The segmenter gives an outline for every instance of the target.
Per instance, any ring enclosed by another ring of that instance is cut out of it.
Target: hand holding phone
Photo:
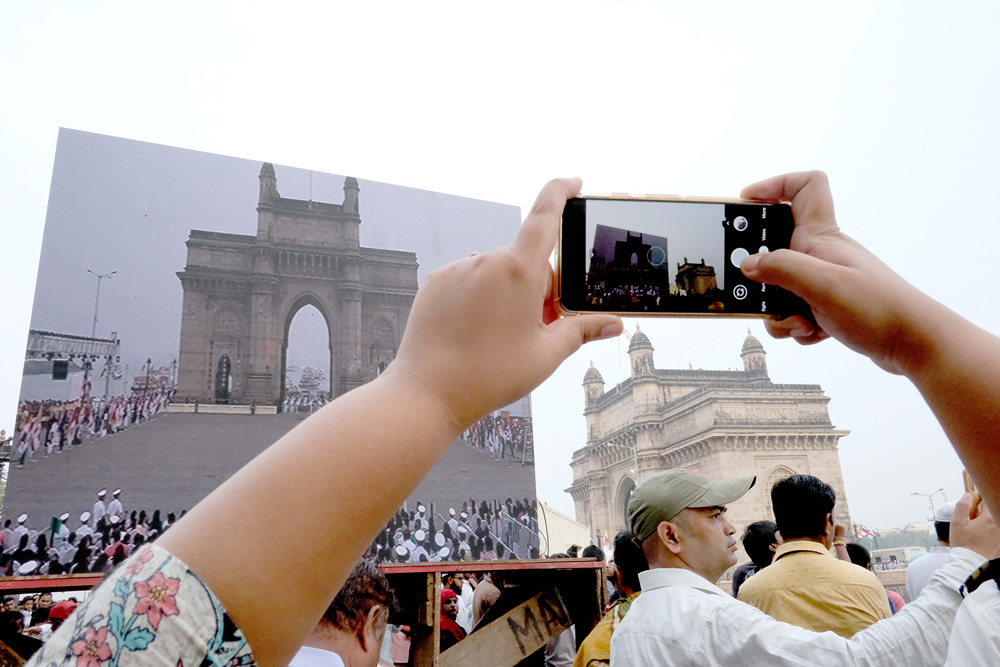
[[[747,279],[740,271],[741,262],[750,255],[789,247],[795,225],[789,205],[736,200],[683,199],[667,197],[582,196],[567,200],[562,219],[559,249],[557,304],[563,313],[608,312],[626,315],[775,317],[808,313],[807,305],[788,291]]]

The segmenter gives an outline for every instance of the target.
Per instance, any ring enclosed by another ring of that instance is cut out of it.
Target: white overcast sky
[[[1000,238],[994,207],[1000,149],[996,25],[1000,24],[1000,3],[605,2],[407,3],[144,2],[20,3],[7,7],[0,25],[0,208],[2,212],[0,425],[11,429],[59,126],[514,204],[526,211],[540,186],[554,175],[581,175],[587,191],[734,196],[745,183],[782,172],[819,167],[830,173],[840,225],[923,289],[990,331],[1000,331],[994,262]],[[852,516],[861,523],[887,527],[927,518],[926,500],[909,494],[944,488],[950,500],[960,495],[960,464],[915,389],[833,342],[809,349],[767,338],[760,322],[749,325],[766,346],[773,381],[821,384],[829,396],[833,423],[852,432],[841,441],[840,454]],[[534,394],[539,496],[571,515],[569,457],[584,441],[581,379],[592,358],[610,386],[619,379],[624,342],[606,341],[580,351]],[[739,321],[644,321],[659,367],[736,368],[747,324]]]

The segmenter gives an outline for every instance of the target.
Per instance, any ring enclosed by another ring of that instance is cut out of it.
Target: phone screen
[[[632,313],[695,314],[733,314],[747,316],[766,316],[808,312],[805,304],[786,291],[749,280],[740,272],[740,264],[747,255],[789,247],[794,224],[789,205],[773,204],[586,198],[569,199],[564,211],[560,253],[560,303],[565,310]]]

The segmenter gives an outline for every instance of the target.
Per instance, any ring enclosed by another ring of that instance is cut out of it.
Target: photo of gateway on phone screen
[[[597,311],[631,313],[772,315],[794,313],[791,294],[747,279],[740,270],[741,261],[749,255],[788,246],[794,225],[788,206],[737,202],[675,201],[586,197],[569,200],[564,212],[561,247],[561,306],[568,311]]]

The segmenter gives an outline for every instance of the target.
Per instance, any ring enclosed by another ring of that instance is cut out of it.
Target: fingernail
[[[620,321],[610,323],[604,326],[599,334],[598,339],[604,339],[616,337],[621,334],[623,325]]]
[[[740,267],[742,272],[747,276],[755,270],[759,262],[760,258],[759,254],[755,254],[747,257],[743,260]]]

